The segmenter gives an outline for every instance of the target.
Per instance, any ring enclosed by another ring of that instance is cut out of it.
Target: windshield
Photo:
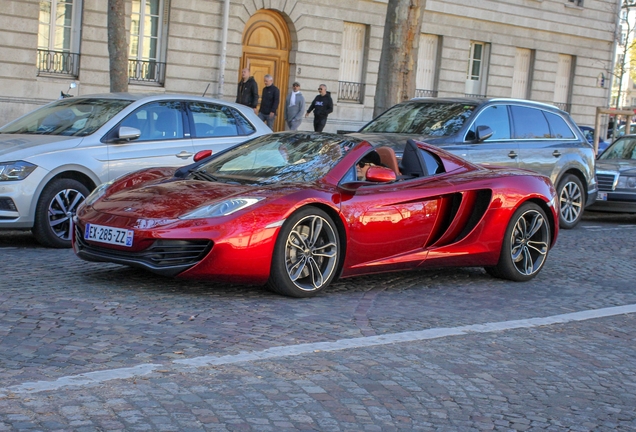
[[[599,156],[599,160],[621,159],[630,160],[636,160],[636,138],[626,138],[624,139],[620,139],[615,142],[609,147]]]
[[[27,115],[1,128],[0,133],[11,134],[31,134],[77,136],[85,136],[93,133],[124,108],[134,101],[129,100],[69,98],[61,100],[38,109]]]
[[[430,136],[449,136],[459,131],[464,123],[472,114],[476,108],[475,104],[431,102],[411,102],[397,105],[387,111],[364,127],[360,132],[373,132],[414,134]]]
[[[291,134],[283,134],[265,135],[238,146],[214,158],[191,173],[191,178],[213,181],[226,181],[247,184],[264,184],[310,182],[314,181],[326,175],[357,142],[337,135],[316,135],[312,133],[295,133]]]

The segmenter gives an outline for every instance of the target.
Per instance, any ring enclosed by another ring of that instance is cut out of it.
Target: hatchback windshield
[[[458,132],[464,123],[472,114],[476,107],[474,104],[458,103],[423,102],[411,102],[397,105],[387,111],[364,127],[360,132],[398,133],[434,136],[448,136]]]
[[[358,142],[335,135],[317,135],[309,134],[277,134],[260,137],[238,146],[222,154],[201,166],[191,173],[191,177],[199,180],[236,182],[248,184],[268,184],[294,182],[309,182],[314,181],[326,175],[337,162]]]
[[[45,106],[1,128],[0,133],[11,134],[31,134],[77,136],[85,136],[93,133],[124,108],[133,102],[132,100],[68,98]]]
[[[601,154],[598,159],[601,160],[620,159],[630,160],[636,160],[636,138],[624,138],[616,141]]]

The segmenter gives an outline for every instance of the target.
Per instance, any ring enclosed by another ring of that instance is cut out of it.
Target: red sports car
[[[538,275],[558,234],[558,207],[555,190],[548,178],[528,171],[486,168],[468,162],[435,147],[409,140],[398,148],[371,143],[344,136],[294,131],[263,136],[181,168],[157,168],[134,172],[97,188],[86,200],[76,214],[73,246],[77,255],[84,260],[111,262],[140,267],[162,275],[266,285],[276,293],[297,297],[309,297],[323,290],[336,278],[382,272],[449,266],[483,266],[491,275],[521,282]]]

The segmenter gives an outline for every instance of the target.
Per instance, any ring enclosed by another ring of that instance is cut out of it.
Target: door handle
[[[513,158],[511,159],[517,158],[518,155],[517,154],[515,151],[511,151],[508,153],[508,157]]]
[[[177,157],[183,159],[187,159],[194,155],[192,154],[194,153],[183,151],[179,152],[181,153],[174,155]]]
[[[557,158],[561,156],[561,154],[558,150],[554,150],[554,153],[553,151],[552,155]]]

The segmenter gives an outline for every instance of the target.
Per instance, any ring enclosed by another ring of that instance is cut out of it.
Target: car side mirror
[[[482,142],[486,140],[491,137],[494,133],[492,129],[488,126],[484,125],[481,125],[476,127],[476,136],[475,138],[477,142]]]
[[[389,182],[395,181],[397,177],[395,172],[391,169],[386,167],[376,166],[372,166],[367,170],[366,175],[366,180],[370,182],[384,183]]]
[[[210,156],[214,152],[211,150],[201,150],[195,154],[193,159],[195,163]]]
[[[123,126],[119,128],[118,135],[118,139],[124,141],[130,141],[139,138],[141,134],[140,130],[136,128],[125,126]]]

